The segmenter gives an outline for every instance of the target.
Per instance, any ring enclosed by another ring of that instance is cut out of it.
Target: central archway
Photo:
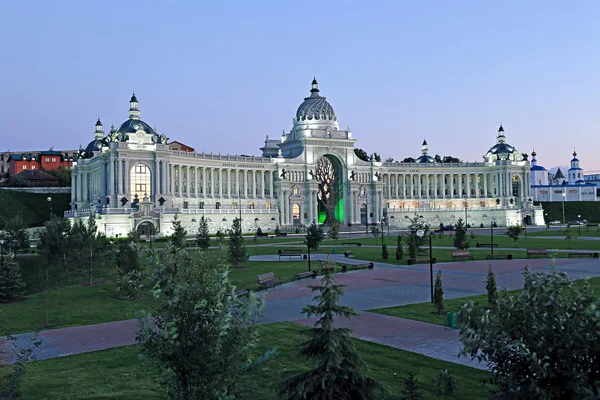
[[[317,161],[315,172],[316,178],[318,185],[318,223],[323,224],[330,224],[335,221],[344,222],[343,182],[343,168],[341,162],[335,157],[331,155],[323,155]]]

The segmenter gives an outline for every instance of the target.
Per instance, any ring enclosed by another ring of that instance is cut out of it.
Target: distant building
[[[534,201],[552,202],[555,201],[596,201],[597,197],[595,184],[584,179],[584,174],[582,169],[576,152],[574,152],[570,167],[565,176],[559,167],[551,183],[548,172],[544,167],[537,164],[536,153],[534,150],[532,156],[530,172],[531,184],[531,191]]]
[[[73,160],[77,157],[78,151],[74,150],[64,150],[62,151],[49,150],[45,151],[24,151],[4,152],[0,153],[0,176],[15,174],[27,170],[37,170],[42,169],[49,170],[53,170],[61,166],[68,168],[72,167]]]
[[[587,175],[584,175],[584,181],[587,183],[591,183],[595,185],[596,185],[596,187],[600,186],[600,174],[591,174]]]
[[[170,150],[189,152],[195,152],[195,149],[189,146],[184,144],[177,141],[173,141],[169,143],[168,144]]]

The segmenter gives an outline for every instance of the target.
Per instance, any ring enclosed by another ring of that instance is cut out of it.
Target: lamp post
[[[4,240],[0,239],[0,258],[1,256],[0,267],[4,268],[3,267],[3,248]]]
[[[50,197],[47,197],[47,200],[50,206],[50,219],[52,215],[52,197],[48,196]]]
[[[491,256],[493,260],[493,248],[494,250],[493,234],[494,230],[493,230],[496,219],[497,218],[492,218],[491,227],[491,246],[490,244],[491,252]]]
[[[434,232],[429,232],[429,254],[430,276],[430,285],[431,303],[435,302],[434,301],[434,296],[433,275],[433,268],[432,247],[432,233]],[[419,238],[423,238],[424,234],[425,234],[424,230],[420,229],[418,230],[417,230],[416,234]]]
[[[578,235],[580,238],[581,234],[581,215],[578,215]]]
[[[381,221],[381,231],[382,243],[382,247],[384,243],[384,221],[385,217],[383,217]]]
[[[546,231],[548,230],[549,224],[548,217],[548,213],[545,213],[545,217]]]
[[[566,194],[563,190],[562,194],[563,198],[562,206],[562,210],[563,224],[567,223],[566,222],[565,215],[565,207],[564,209],[565,203]]]
[[[468,205],[467,196],[465,195],[464,205],[465,209],[465,227],[467,230],[469,226],[468,223],[468,215],[467,213],[468,209]]]
[[[365,232],[367,236],[368,234],[368,220],[369,216],[368,211],[368,202],[365,202]]]

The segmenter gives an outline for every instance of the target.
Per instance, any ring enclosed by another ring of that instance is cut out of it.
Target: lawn
[[[126,347],[50,360],[34,363],[22,382],[23,399],[98,399],[102,398],[121,399],[167,399],[157,382],[157,375],[140,362],[136,346]],[[466,400],[488,398],[489,386],[481,383],[491,375],[487,372],[360,340],[354,339],[357,351],[368,366],[366,374],[378,380],[388,389],[388,399],[399,399],[403,385],[403,379],[409,371],[414,372],[423,391],[423,399],[440,399],[432,380],[445,367],[456,380],[458,389],[453,398]],[[256,354],[275,348],[278,352],[265,366],[239,381],[238,399],[274,399],[283,374],[287,376],[301,371],[309,366],[298,353],[298,346],[306,337],[307,328],[291,323],[280,323],[260,326],[261,335]]]
[[[434,306],[428,302],[423,303],[419,303],[393,307],[370,310],[370,311],[386,315],[414,320],[440,325],[444,325],[446,315],[439,315],[434,313]],[[444,304],[446,312],[458,312],[462,305],[472,300],[475,303],[487,306],[487,295],[477,295],[473,296],[449,299],[444,299]],[[600,294],[600,277],[587,279],[594,293]],[[518,294],[522,289],[509,291],[510,294]]]
[[[0,204],[3,204],[0,208],[0,223],[7,219],[11,218],[18,214],[24,219],[28,227],[42,226],[44,222],[49,219],[50,211],[50,205],[47,200],[48,194],[32,193],[7,190],[0,190]],[[54,214],[61,216],[65,211],[70,209],[70,204],[71,196],[67,193],[52,194],[52,210]]]

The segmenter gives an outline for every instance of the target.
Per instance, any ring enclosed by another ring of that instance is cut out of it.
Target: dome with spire
[[[321,120],[326,121],[338,121],[332,106],[327,102],[325,97],[319,95],[318,83],[315,77],[312,82],[311,95],[308,97],[304,98],[304,102],[298,107],[296,114],[296,119],[299,121],[317,121]]]
[[[485,157],[490,161],[497,159],[505,160],[510,159],[515,160],[520,159],[520,155],[514,147],[506,142],[505,130],[501,124],[497,133],[497,143],[488,150]]]
[[[139,131],[142,131],[147,134],[151,135],[154,139],[157,135],[154,129],[147,123],[140,119],[140,113],[138,107],[138,100],[134,92],[130,100],[129,119],[120,125],[116,130],[118,136],[121,141],[128,141],[130,135]]]
[[[426,140],[424,140],[422,144],[422,155],[418,157],[415,161],[417,163],[434,163],[435,159],[428,154],[428,145]]]

